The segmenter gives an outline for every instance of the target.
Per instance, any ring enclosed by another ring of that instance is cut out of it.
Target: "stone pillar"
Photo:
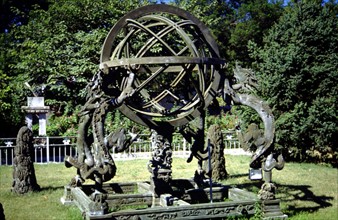
[[[33,141],[33,135],[31,130],[27,126],[23,126],[19,131],[17,136],[16,145],[14,149],[14,153],[15,155],[13,163],[13,178],[12,191],[19,194],[23,194],[32,191],[36,191],[40,189],[40,187],[37,183],[32,157],[34,152]]]
[[[22,106],[22,110],[26,113],[25,117],[27,126],[30,129],[32,129],[33,119],[33,114],[37,114],[38,115],[39,125],[39,136],[44,136],[46,135],[47,115],[48,111],[49,113],[49,106],[45,106],[44,103],[44,97],[27,97],[27,106]]]
[[[25,117],[25,122],[28,128],[32,130],[33,120],[33,115],[29,113],[27,113]]]
[[[225,165],[224,148],[225,148],[223,138],[223,136],[219,125],[215,124],[215,125],[210,126],[208,130],[208,138],[210,141],[210,146],[211,150],[211,154],[209,159],[210,161],[210,165],[207,160],[203,162],[203,168],[206,174],[210,179],[211,177],[213,181],[218,181],[223,180],[227,178],[227,173]]]
[[[39,114],[39,136],[45,136],[46,134],[46,133],[47,117],[45,116],[47,116],[46,113],[41,113],[43,114]]]

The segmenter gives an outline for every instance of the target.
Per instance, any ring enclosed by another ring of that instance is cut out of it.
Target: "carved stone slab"
[[[209,188],[199,189],[188,188],[194,185],[191,180],[185,179],[174,179],[173,182],[177,181],[175,185],[182,185],[182,188],[177,187],[173,190],[173,194],[163,194],[159,199],[159,207],[151,207],[153,197],[150,191],[150,183],[146,182],[116,183],[103,185],[103,189],[108,192],[105,201],[109,205],[108,212],[102,209],[89,197],[94,191],[94,185],[84,185],[82,187],[70,187],[66,189],[63,201],[67,201],[63,204],[76,204],[84,215],[86,219],[114,219],[118,220],[135,219],[192,219],[213,219],[226,218],[232,216],[245,216],[249,217],[255,214],[255,206],[260,205],[262,211],[263,219],[287,219],[287,216],[282,213],[280,209],[280,200],[275,200],[263,201],[259,200],[256,194],[237,188],[218,184],[212,189],[214,202],[210,202]],[[189,187],[182,192],[183,187]],[[117,206],[121,210],[115,211]],[[206,198],[202,203],[201,198]],[[199,198],[198,205],[196,198]]]

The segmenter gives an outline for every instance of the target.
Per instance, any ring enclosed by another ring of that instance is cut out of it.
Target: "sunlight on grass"
[[[280,171],[273,171],[273,180],[277,186],[277,197],[282,200],[281,205],[284,213],[288,214],[290,220],[321,219],[329,220],[338,219],[338,197],[338,170],[327,166],[302,163],[287,163],[284,169]],[[74,206],[65,206],[61,204],[60,199],[63,194],[63,188],[75,174],[76,170],[72,168],[67,169],[63,164],[51,164],[45,165],[35,164],[36,175],[38,183],[42,189],[40,192],[17,195],[10,192],[12,181],[12,166],[0,166],[0,202],[4,207],[6,220],[27,219],[82,219],[80,211]],[[252,182],[248,178],[248,173],[250,157],[246,156],[234,156],[226,155],[226,165],[229,178],[221,182],[225,184],[233,185],[256,192],[260,189],[261,181]],[[129,160],[125,161],[115,161],[118,169],[116,176],[111,182],[122,182],[145,181],[149,180],[150,174],[147,169],[148,160]],[[184,158],[173,158],[173,178],[192,178],[197,167],[197,161],[195,158],[189,165]],[[93,182],[86,181],[86,185]]]

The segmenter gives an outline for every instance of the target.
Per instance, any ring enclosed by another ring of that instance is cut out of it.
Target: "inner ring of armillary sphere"
[[[127,69],[132,70],[135,74],[133,85],[135,92],[120,108],[123,114],[132,120],[143,125],[152,126],[167,123],[173,126],[182,126],[200,115],[201,109],[205,109],[214,98],[219,87],[220,79],[220,70],[225,61],[219,58],[218,48],[207,27],[195,17],[189,13],[176,7],[165,5],[149,5],[137,9],[122,17],[109,32],[104,43],[101,54],[100,67],[117,70],[116,75]],[[118,86],[120,91],[124,89],[127,75],[121,78]]]

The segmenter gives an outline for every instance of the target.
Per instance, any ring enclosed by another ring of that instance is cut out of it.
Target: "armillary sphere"
[[[174,126],[182,126],[200,115],[200,111],[206,108],[214,98],[220,85],[220,72],[225,62],[219,55],[219,51],[215,41],[207,27],[195,17],[189,13],[176,7],[165,5],[151,5],[142,7],[130,12],[120,19],[110,31],[105,40],[102,50],[100,61],[100,68],[112,70],[114,74],[121,75],[122,69],[129,69],[136,75],[133,84],[135,91],[134,95],[119,108],[127,117],[136,122],[146,126],[157,126],[164,123]],[[122,75],[117,86],[121,92],[124,88],[127,75]]]

